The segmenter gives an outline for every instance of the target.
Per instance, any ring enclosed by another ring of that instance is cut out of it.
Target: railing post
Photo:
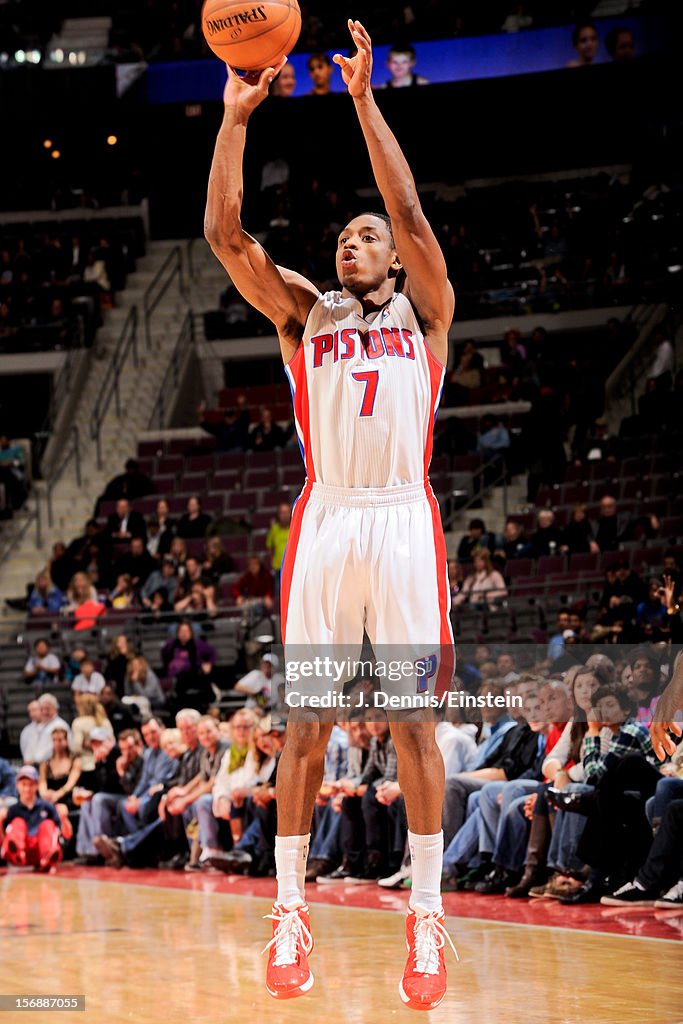
[[[41,518],[40,497],[38,492],[36,489],[35,494],[36,516],[36,546],[39,550],[42,546],[42,527]]]
[[[80,453],[80,446],[79,431],[77,425],[74,425],[73,430],[74,442],[75,462],[76,480],[78,488],[81,489],[82,483]]]

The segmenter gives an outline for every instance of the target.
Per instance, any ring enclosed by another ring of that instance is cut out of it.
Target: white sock
[[[442,910],[442,902],[440,889],[441,883],[444,843],[443,832],[430,835],[416,834],[408,830],[408,840],[412,864],[412,883],[409,904],[411,908],[420,907],[429,912]]]
[[[275,857],[278,888],[276,902],[290,909],[305,903],[305,880],[306,866],[310,840],[310,834],[299,836],[275,836]]]

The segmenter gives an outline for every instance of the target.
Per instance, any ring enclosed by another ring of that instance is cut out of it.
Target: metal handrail
[[[133,356],[133,364],[136,368],[139,364],[137,341],[138,315],[137,306],[133,306],[129,312],[120,334],[111,363],[111,373],[103,382],[94,405],[90,426],[90,436],[96,445],[97,468],[102,469],[101,444],[102,425],[109,409],[112,399],[114,398],[117,418],[121,416],[120,393],[120,379],[131,349]]]
[[[173,280],[177,275],[180,294],[185,298],[186,294],[183,267],[182,254],[180,246],[174,246],[160,267],[144,294],[142,303],[143,309],[145,341],[147,352],[152,348],[151,323],[151,317]],[[164,281],[163,276],[167,271],[171,264],[171,272]]]
[[[488,494],[493,488],[502,482],[503,490],[503,514],[507,518],[508,504],[507,465],[504,456],[500,453],[496,453],[471,474],[473,483],[482,476],[483,488],[475,487],[472,496],[461,506],[451,509],[445,514],[443,523],[445,532],[450,530],[455,519],[464,514],[476,502],[480,501],[483,496]],[[493,467],[498,461],[501,465],[501,471],[499,475],[484,481],[484,474],[490,474]]]
[[[193,313],[190,309],[185,316],[155,403],[150,418],[148,429],[162,429],[166,427],[167,405],[168,399],[174,397],[181,382],[181,373],[189,354],[196,347],[196,338]]]
[[[50,528],[53,524],[52,501],[54,488],[61,478],[68,465],[75,459],[75,472],[77,485],[80,489],[82,483],[81,466],[80,439],[78,427],[74,424],[71,431],[72,437],[71,445],[58,467],[51,476],[48,482],[45,495],[47,514],[47,521]]]

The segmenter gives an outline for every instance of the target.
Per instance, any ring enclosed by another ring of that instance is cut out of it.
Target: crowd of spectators
[[[101,323],[101,311],[112,306],[115,292],[124,287],[127,273],[134,264],[135,252],[129,252],[116,233],[99,232],[96,226],[67,233],[61,225],[46,233],[26,233],[12,238],[7,233],[0,249],[0,347],[7,351],[31,351],[35,349],[64,349],[77,345],[91,345],[97,328]]]
[[[576,656],[558,655],[552,644],[541,653],[480,645],[462,650],[454,683],[461,705],[437,710],[437,741],[445,763],[446,787],[443,816],[445,843],[443,890],[522,898],[556,899],[568,905],[602,902],[617,905],[680,907],[683,901],[680,854],[683,759],[681,747],[660,765],[647,732],[663,685],[676,667],[668,644],[602,649],[576,649]],[[9,862],[52,871],[64,852],[81,864],[273,875],[276,822],[275,780],[287,722],[277,713],[284,684],[273,655],[243,679],[247,703],[225,720],[214,703],[203,710],[180,704],[172,718],[148,710],[137,725],[112,684],[97,676],[85,655],[75,678],[77,714],[70,724],[59,716],[58,702],[49,691],[28,703],[28,722],[21,735],[23,765],[16,775],[6,762],[0,762],[5,830],[1,853]],[[346,685],[352,711],[332,729],[313,819],[307,881],[322,885],[363,884],[399,889],[411,884],[405,811],[388,720],[375,706],[357,707],[379,684],[366,676]],[[134,652],[117,640],[104,675],[122,660],[128,666],[123,683],[132,697],[141,674]],[[50,654],[43,644],[32,661],[31,671],[51,671]]]
[[[575,24],[576,20],[590,12],[570,3],[554,4],[551,10],[545,5],[533,1],[522,4],[503,2],[483,6],[470,0],[451,3],[446,0],[427,0],[421,3],[360,3],[354,13],[366,26],[378,45],[410,39],[414,41],[491,34],[500,32],[511,33],[554,25],[567,25],[568,38],[577,49],[577,60],[587,63],[592,50],[581,38],[581,29],[594,26],[590,22]],[[211,55],[201,33],[197,6],[187,1],[150,0],[141,11],[132,12],[129,6],[112,2],[107,6],[114,19],[107,58],[116,61],[168,61],[204,58]],[[319,53],[348,47],[348,30],[343,14],[338,15],[319,0],[302,3],[302,31],[296,49],[308,52]],[[614,60],[634,55],[632,36],[630,47],[615,34],[605,39],[606,50]]]

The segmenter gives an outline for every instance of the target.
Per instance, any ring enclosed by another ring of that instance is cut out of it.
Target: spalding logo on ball
[[[250,7],[237,0],[206,0],[202,12],[202,30],[207,43],[216,56],[233,68],[246,71],[258,71],[275,65],[284,56],[289,54],[297,42],[301,29],[301,13],[297,0],[265,0],[260,5]]]

